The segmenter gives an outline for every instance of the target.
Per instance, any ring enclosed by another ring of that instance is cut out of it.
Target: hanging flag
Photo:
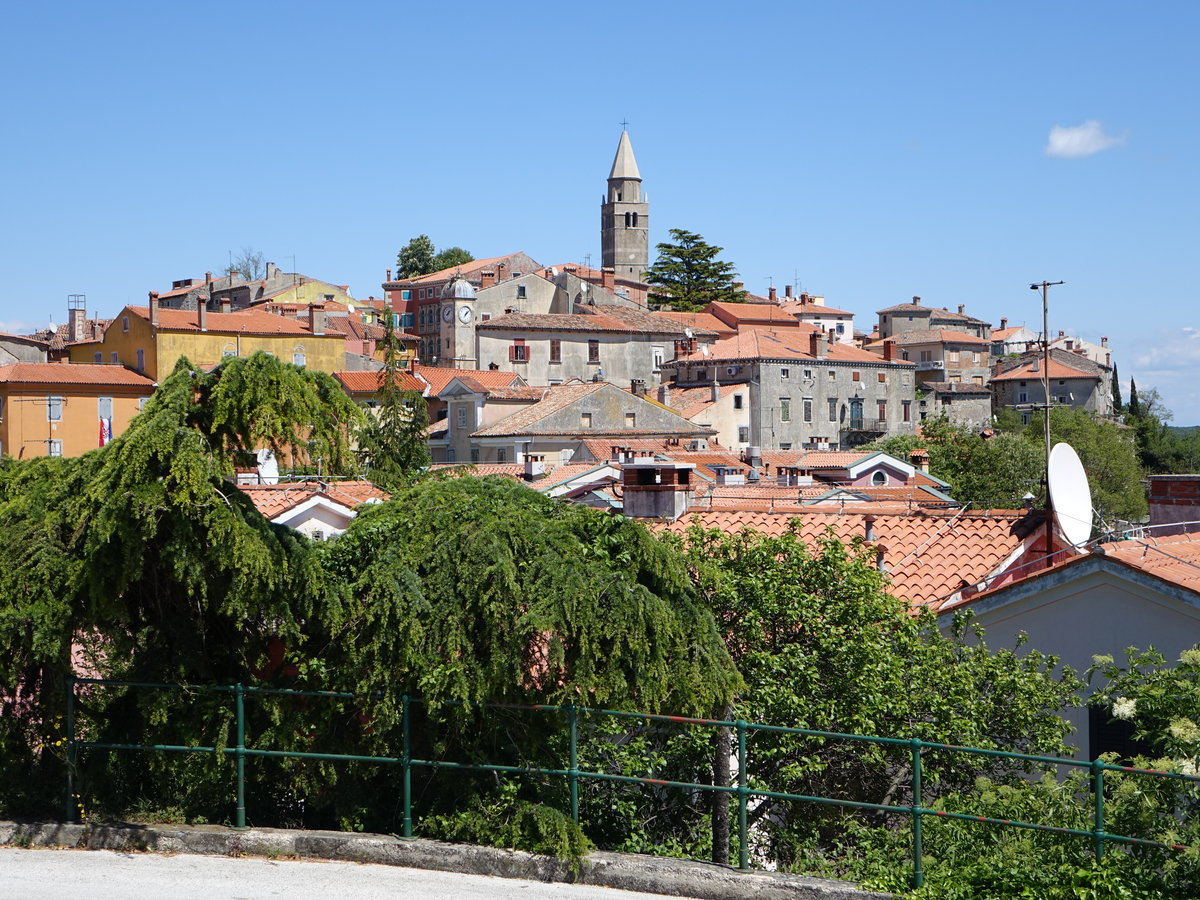
[[[99,423],[99,442],[98,446],[103,447],[112,440],[112,423],[111,416],[107,418],[100,418]]]

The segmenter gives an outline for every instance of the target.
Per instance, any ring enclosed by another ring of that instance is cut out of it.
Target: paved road
[[[332,898],[359,900],[393,900],[398,897],[445,898],[456,900],[540,900],[554,898],[573,900],[663,900],[662,896],[589,886],[554,884],[343,862],[278,860],[102,851],[0,848],[0,897],[4,900],[63,900],[70,897],[91,900],[260,900],[277,896],[289,900],[328,900]]]

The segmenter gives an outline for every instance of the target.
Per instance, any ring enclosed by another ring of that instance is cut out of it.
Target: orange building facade
[[[77,456],[96,448],[123,432],[157,386],[153,380],[123,367],[110,365],[75,365],[63,363],[19,363],[0,367],[0,453],[19,459],[43,456]]]

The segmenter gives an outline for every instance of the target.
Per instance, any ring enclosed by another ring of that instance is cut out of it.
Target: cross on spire
[[[627,124],[632,124],[625,120],[624,120],[620,123],[624,132],[625,131],[627,130]]]

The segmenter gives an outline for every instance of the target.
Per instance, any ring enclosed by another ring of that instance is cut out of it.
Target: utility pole
[[[1050,342],[1048,324],[1048,287],[1062,285],[1064,281],[1031,283],[1029,288],[1035,291],[1040,289],[1042,293],[1043,317],[1043,357],[1042,364],[1043,374],[1044,408],[1043,423],[1044,433],[1046,505],[1046,555],[1048,559],[1052,553],[1052,503],[1050,495],[1048,478],[1051,447],[1050,422],[1051,403],[1050,398]]]

